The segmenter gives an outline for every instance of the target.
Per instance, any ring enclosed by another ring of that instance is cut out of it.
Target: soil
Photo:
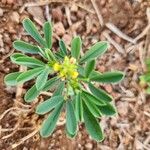
[[[58,47],[58,41],[61,37],[70,47],[70,42],[73,36],[80,35],[83,41],[83,50],[84,52],[95,42],[103,40],[108,40],[110,43],[110,48],[97,62],[97,70],[101,72],[116,70],[124,71],[126,74],[125,79],[119,84],[114,85],[103,84],[99,85],[114,97],[114,103],[117,107],[118,113],[116,116],[110,117],[103,117],[101,120],[101,125],[104,130],[105,138],[103,142],[97,143],[90,138],[85,130],[84,125],[80,125],[78,135],[73,139],[69,139],[65,134],[65,125],[58,126],[52,136],[46,139],[41,139],[38,133],[24,141],[15,148],[17,150],[74,150],[78,149],[85,150],[150,150],[150,97],[145,93],[144,88],[139,83],[139,76],[144,73],[146,69],[143,63],[146,57],[150,57],[150,45],[149,47],[150,39],[150,29],[134,43],[118,36],[118,31],[113,31],[107,27],[107,23],[111,23],[125,34],[134,39],[143,32],[150,24],[150,0],[96,0],[95,2],[98,13],[91,2],[95,0],[55,0],[51,1],[41,0],[1,0],[0,3],[0,101],[0,116],[7,110],[13,107],[19,107],[23,109],[31,108],[22,99],[25,92],[30,86],[29,83],[21,87],[8,87],[3,83],[3,79],[6,74],[22,69],[10,61],[9,57],[13,52],[12,42],[16,39],[20,39],[27,41],[34,42],[24,31],[21,23],[24,18],[28,17],[34,21],[40,30],[44,21],[51,19],[54,23],[53,48],[54,52]],[[13,145],[23,140],[23,138],[33,132],[35,127],[37,127],[43,119],[34,114],[34,109],[38,101],[42,101],[44,97],[41,95],[35,103],[31,104],[32,109],[29,114],[27,111],[21,112],[18,110],[9,111],[3,118],[0,118],[0,150],[11,150]],[[102,27],[98,18],[98,14],[101,13],[105,25]],[[116,42],[111,42],[107,35]],[[3,129],[10,129],[15,129],[14,130],[7,131]],[[32,4],[37,4],[36,6],[32,6]],[[119,44],[120,48],[116,48]],[[18,128],[26,128],[23,130]],[[5,137],[10,134],[10,137]],[[19,89],[19,96],[17,95]]]

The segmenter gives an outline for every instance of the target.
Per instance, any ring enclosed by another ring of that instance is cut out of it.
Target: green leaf
[[[101,113],[97,106],[98,105],[94,105],[96,104],[94,103],[88,99],[87,98],[86,96],[82,95],[82,100],[83,98],[84,102],[88,108],[90,112],[91,112],[93,116],[98,117],[102,116],[101,115]]]
[[[52,47],[52,26],[50,22],[45,22],[43,29],[44,31],[44,36],[47,44],[47,48],[51,49]]]
[[[95,60],[91,60],[87,62],[85,68],[85,77],[89,77],[89,76],[93,70],[95,66]]]
[[[39,76],[37,77],[36,82],[36,86],[37,90],[39,90],[43,89],[43,88],[45,85],[47,81],[49,73],[50,73],[50,69],[47,65],[45,68]],[[51,71],[52,71],[52,70],[51,69]]]
[[[124,78],[124,74],[121,72],[118,71],[114,72],[108,72],[101,74],[97,74],[96,76],[90,77],[90,80],[93,81],[105,83],[115,83],[120,81]]]
[[[116,113],[116,109],[110,104],[108,103],[104,106],[99,106],[99,108],[102,114],[109,116],[115,115]]]
[[[67,49],[65,44],[63,40],[60,40],[59,42],[59,46],[61,51],[63,55],[67,55]]]
[[[82,92],[82,98],[84,95],[85,98],[95,104],[100,106],[105,105],[105,102],[101,100],[101,99],[96,97],[89,93],[85,91]]]
[[[37,90],[36,85],[33,85],[26,93],[24,97],[25,101],[27,102],[31,102],[35,100],[36,98],[37,97],[38,97],[41,91],[47,91],[51,89],[55,86],[56,86],[59,80],[58,81],[57,77],[56,77],[49,79],[46,83],[42,90]]]
[[[13,86],[17,85],[17,77],[23,72],[15,72],[11,73],[5,76],[4,80],[5,84],[9,86]]]
[[[71,133],[69,134],[74,135],[76,133],[77,127],[77,122],[74,109],[73,105],[71,100],[68,100],[66,103],[66,112],[67,110],[66,115],[66,126],[68,133]]]
[[[99,88],[99,89],[94,86],[93,84],[89,83],[89,86],[90,90],[95,97],[99,98],[104,101],[107,102],[111,102],[113,98],[111,98],[113,97],[108,94],[103,90]]]
[[[81,96],[81,95],[80,91],[76,96],[75,103],[75,112],[77,120],[78,121],[83,121],[83,108]]]
[[[32,68],[37,67],[45,66],[45,64],[39,60],[38,59],[26,56],[18,57],[16,59],[13,57],[16,57],[14,53],[11,58],[14,60],[12,61],[16,63],[16,64],[25,66],[30,67]]]
[[[76,37],[72,40],[71,47],[71,56],[77,59],[78,59],[80,55],[80,51],[82,47],[82,42],[80,38],[81,37]]]
[[[51,97],[51,98],[46,100],[38,105],[36,108],[36,113],[42,115],[49,112],[59,104],[63,102],[63,96],[53,96],[55,97]]]
[[[52,77],[54,78],[49,79],[46,83],[43,89],[41,90],[43,91],[47,91],[53,88],[58,86],[59,82],[58,78],[56,77]]]
[[[63,82],[61,82],[56,90],[53,94],[53,96],[61,95],[64,89],[65,85],[65,83]]]
[[[43,137],[47,137],[51,135],[54,130],[58,119],[63,106],[63,103],[60,103],[50,114],[46,120],[45,119],[40,130],[40,135]]]
[[[35,97],[39,97],[37,96],[41,93],[39,92],[41,91],[37,90],[36,85],[33,85],[26,93],[24,97],[24,100],[27,102],[31,102],[35,100],[37,98]]]
[[[104,41],[100,42],[98,42],[90,48],[80,60],[80,63],[84,63],[85,62],[96,58],[100,56],[105,53],[108,47],[108,42]]]
[[[34,23],[28,18],[23,20],[23,25],[24,29],[28,32],[28,34],[32,37],[40,44],[45,47],[46,45],[46,43],[42,37],[39,33]]]
[[[68,133],[70,132],[66,130],[68,129],[65,130],[68,137],[73,138],[76,136],[77,132],[73,133],[75,134]]]
[[[150,87],[149,87],[146,89],[146,93],[149,94],[150,94]]]
[[[104,137],[103,138],[103,134],[100,126],[97,120],[88,109],[86,105],[84,103],[83,107],[84,105],[84,112],[83,114],[84,118],[85,126],[88,132],[93,139],[97,141],[102,141]]]
[[[38,47],[28,43],[18,40],[13,42],[13,46],[15,49],[24,53],[37,54],[39,53],[39,48]]]
[[[20,74],[17,78],[17,82],[22,83],[23,83],[32,79],[37,76],[42,72],[44,68],[42,67],[37,67],[39,68],[31,69]]]

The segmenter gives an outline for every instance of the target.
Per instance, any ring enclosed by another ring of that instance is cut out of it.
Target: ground
[[[37,1],[29,0],[1,0],[0,5],[0,102],[0,150],[7,150],[15,149],[20,150],[53,150],[73,150],[78,149],[97,150],[150,150],[150,100],[149,96],[145,94],[144,88],[139,83],[139,76],[145,72],[146,70],[144,63],[145,58],[150,56],[150,49],[149,45],[150,41],[150,0],[41,0]],[[101,72],[113,70],[125,71],[125,79],[118,85],[110,85],[101,84],[101,88],[103,88],[114,97],[114,103],[117,107],[118,113],[116,116],[110,117],[103,117],[101,120],[101,124],[105,134],[105,138],[103,142],[97,143],[90,138],[84,129],[84,125],[80,125],[79,132],[75,139],[70,139],[66,137],[63,122],[60,121],[59,125],[52,136],[46,139],[41,139],[38,133],[35,129],[43,118],[39,118],[34,112],[37,101],[41,101],[46,95],[41,95],[35,103],[30,105],[26,104],[22,99],[25,92],[32,83],[17,87],[7,87],[3,82],[3,77],[9,73],[17,70],[26,69],[11,63],[9,57],[13,52],[12,42],[16,39],[21,39],[27,41],[33,42],[32,39],[27,36],[22,27],[21,21],[27,17],[31,18],[38,26],[40,30],[42,25],[47,20],[52,20],[54,28],[53,41],[53,50],[56,51],[58,47],[58,41],[61,37],[67,44],[70,48],[70,43],[73,36],[80,35],[83,41],[83,51],[85,51],[94,43],[101,40],[107,40],[110,44],[110,48],[97,62],[97,70]]]

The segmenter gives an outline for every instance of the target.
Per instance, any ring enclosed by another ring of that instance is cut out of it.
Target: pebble
[[[60,7],[59,7],[52,9],[52,18],[57,21],[62,21],[63,15],[61,10]]]
[[[55,24],[54,23],[54,27],[55,33],[59,36],[63,36],[65,33],[65,29],[62,23],[63,22],[59,22]]]
[[[4,16],[3,15],[3,10],[4,9],[0,8],[0,17]]]
[[[70,45],[72,38],[72,36],[68,34],[64,34],[62,38],[66,44],[66,45]]]
[[[87,147],[87,150],[92,150],[93,146],[92,143],[87,143],[85,146],[86,149]]]
[[[18,13],[18,12],[15,11],[11,13],[10,18],[13,22],[18,23],[19,23],[19,19],[20,17]]]

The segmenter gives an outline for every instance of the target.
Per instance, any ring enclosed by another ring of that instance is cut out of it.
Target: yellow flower
[[[59,71],[61,69],[61,65],[59,63],[55,63],[53,67],[54,71]]]
[[[72,57],[70,59],[70,63],[73,64],[77,63],[76,62],[76,59]]]
[[[76,79],[78,75],[78,72],[76,71],[74,71],[71,76],[73,78],[71,79]]]

